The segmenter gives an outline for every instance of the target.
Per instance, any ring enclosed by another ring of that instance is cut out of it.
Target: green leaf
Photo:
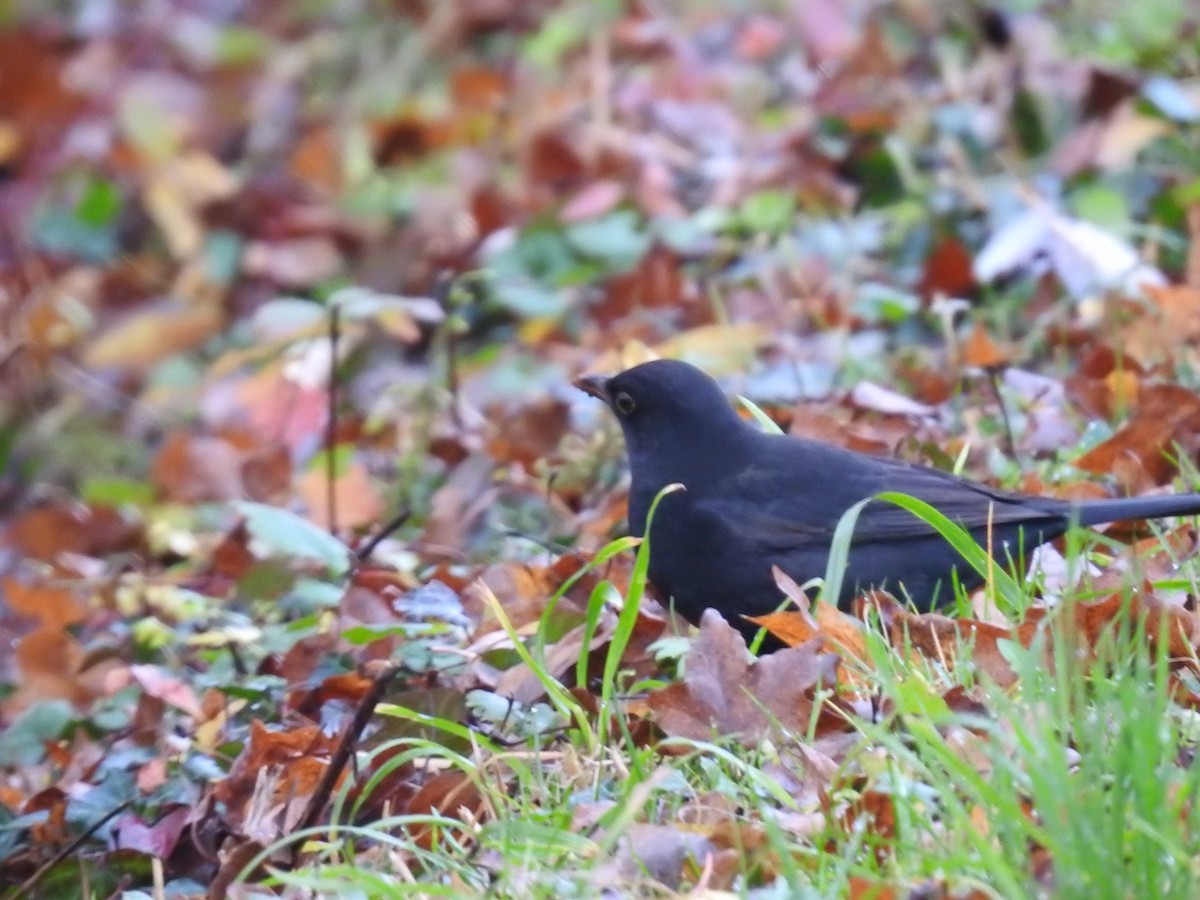
[[[921,308],[921,300],[914,294],[902,291],[885,284],[866,282],[859,286],[851,306],[852,314],[870,322],[898,323],[917,313]]]
[[[777,189],[757,192],[748,196],[742,203],[738,213],[741,224],[746,230],[754,233],[781,234],[789,230],[794,222],[796,213],[796,200],[793,192]]]
[[[152,485],[131,479],[116,477],[97,477],[86,480],[82,488],[81,495],[84,502],[95,506],[118,507],[129,505],[142,506],[152,503],[155,498],[155,490]]]
[[[75,209],[75,215],[81,223],[94,228],[103,228],[113,223],[120,211],[121,203],[121,196],[116,186],[111,182],[101,179],[93,179],[88,184]]]
[[[874,501],[890,502],[906,510],[928,524],[951,545],[983,579],[990,579],[1003,608],[1017,610],[1023,607],[1023,592],[1020,586],[997,560],[992,559],[969,532],[929,504],[912,496],[897,492],[882,492],[856,503],[843,514],[835,530],[821,594],[822,600],[837,605],[848,566],[849,553],[858,517],[867,504]]]
[[[38,247],[50,253],[77,257],[89,262],[99,263],[111,260],[117,254],[117,242],[113,228],[97,227],[81,220],[75,210],[57,207],[43,209],[33,217],[32,230],[33,238]]]
[[[491,295],[496,303],[510,312],[523,318],[554,318],[562,314],[568,307],[568,296],[567,292],[548,287],[525,278],[518,280],[497,280],[493,282]]]
[[[586,20],[579,10],[568,7],[545,17],[539,30],[527,39],[522,50],[522,57],[535,66],[547,70],[557,70],[562,56],[585,39],[588,33]]]
[[[345,476],[354,460],[356,449],[352,443],[342,443],[334,446],[332,450],[333,475],[335,479]],[[309,465],[309,471],[315,471],[324,472],[329,464],[331,450],[323,449],[314,455]]]
[[[836,607],[840,598],[848,562],[849,552],[854,530],[860,513],[873,498],[867,498],[855,504],[844,512],[837,525],[831,543],[830,555],[827,560],[824,582],[821,591],[821,601],[830,603]]]
[[[614,270],[626,270],[635,266],[650,246],[651,238],[645,229],[638,214],[631,210],[618,210],[605,216],[585,221],[572,226],[566,232],[567,239],[572,248],[581,254],[601,260]]]
[[[240,267],[245,240],[234,231],[218,229],[208,233],[203,250],[203,261],[206,274],[216,285],[229,286],[240,273]]]
[[[14,766],[29,767],[41,762],[44,757],[44,747],[47,742],[59,739],[73,719],[74,714],[70,703],[60,700],[52,700],[38,703],[19,714],[0,734],[0,766]]]
[[[344,575],[349,571],[351,559],[349,551],[345,544],[306,520],[287,510],[249,501],[240,501],[232,505],[244,517],[251,536],[265,545],[273,553],[281,556],[306,558],[323,564],[334,575]]]
[[[1091,222],[1106,229],[1119,232],[1126,231],[1130,222],[1130,212],[1125,198],[1110,187],[1099,184],[1093,184],[1082,187],[1071,195],[1071,207],[1078,217]]]
[[[769,434],[782,434],[784,433],[777,423],[773,420],[758,406],[746,397],[739,395],[737,399],[742,406],[748,410],[753,418],[763,431]]]
[[[404,623],[395,625],[361,625],[349,628],[341,632],[339,637],[349,643],[358,646],[364,645],[380,639],[392,636],[399,636],[408,637],[417,635],[429,630],[428,626],[411,623]]]
[[[930,525],[955,548],[967,563],[983,578],[990,579],[997,592],[998,598],[1004,602],[1009,610],[1021,609],[1023,593],[1021,587],[1005,569],[999,561],[994,560],[966,529],[951,520],[930,504],[906,494],[895,492],[884,492],[877,495],[877,499],[893,503],[910,512]]]
[[[578,264],[578,258],[558,226],[542,224],[531,227],[524,231],[510,250],[497,256],[492,262],[492,270],[498,276],[522,274],[534,279],[555,285]]]
[[[950,719],[952,714],[948,704],[942,696],[931,688],[929,683],[919,678],[907,678],[897,682],[894,686],[894,697],[899,710],[902,714],[927,718],[936,723],[944,722]]]

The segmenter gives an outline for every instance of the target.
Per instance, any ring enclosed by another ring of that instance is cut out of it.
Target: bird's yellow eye
[[[635,410],[636,404],[633,398],[627,392],[621,391],[616,393],[613,399],[614,405],[617,411],[623,415],[629,415]]]

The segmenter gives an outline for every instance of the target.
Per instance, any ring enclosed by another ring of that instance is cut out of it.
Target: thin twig
[[[459,326],[459,318],[457,305],[456,284],[453,276],[444,273],[438,283],[436,292],[442,306],[446,311],[445,328],[445,342],[447,389],[450,395],[452,420],[460,430],[463,426],[462,414],[459,405],[458,342],[457,330]]]
[[[398,513],[355,551],[355,559],[360,562],[365,562],[382,541],[388,537],[405,524],[412,514],[411,509],[402,508]]]
[[[998,369],[987,368],[988,381],[1001,414],[1002,421],[1004,428],[1009,455],[1015,460],[1017,459],[1017,447],[1008,411],[1000,390]]]
[[[338,533],[337,520],[336,491],[336,460],[335,456],[337,419],[336,414],[337,388],[337,350],[340,328],[340,305],[335,303],[331,306],[329,324],[330,366],[328,376],[327,394],[328,412],[326,426],[326,485],[328,525],[329,532],[334,535]]]
[[[28,895],[41,879],[58,864],[71,855],[102,826],[132,805],[133,800],[127,800],[111,810],[105,815],[90,826],[72,842],[63,848],[34,872],[31,876],[22,883],[10,897],[15,898]]]
[[[391,663],[376,678],[359,703],[352,720],[333,754],[320,782],[312,795],[297,825],[297,831],[313,827],[317,822],[326,806],[337,782],[347,765],[362,733],[389,685],[402,667]],[[300,844],[293,846],[293,865],[300,851]]]

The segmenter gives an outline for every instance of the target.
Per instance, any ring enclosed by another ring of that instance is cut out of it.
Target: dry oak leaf
[[[143,372],[165,359],[193,350],[220,331],[224,324],[224,312],[216,304],[192,305],[164,303],[156,306],[145,306],[119,321],[95,337],[83,352],[83,362],[90,370],[112,368],[127,371]]]
[[[1178,454],[1172,443],[1183,443],[1185,452],[1195,447],[1200,426],[1200,395],[1177,385],[1143,385],[1139,391],[1137,406],[1132,417],[1117,433],[1075,461],[1076,468],[1101,474],[1114,474],[1123,487],[1129,489],[1131,475],[1122,469],[1135,464],[1155,485],[1165,484],[1174,477],[1178,469],[1172,457]]]
[[[708,741],[716,734],[737,734],[743,742],[753,743],[777,728],[806,732],[815,710],[814,692],[819,685],[835,686],[840,659],[836,655],[820,652],[824,640],[816,638],[800,646],[787,648],[753,662],[741,635],[711,608],[702,615],[699,633],[687,654],[684,680],[649,694],[648,702],[658,724],[669,736]]]
[[[846,660],[870,665],[863,622],[843,612],[832,604],[824,602],[813,604],[808,596],[793,579],[776,566],[772,566],[772,572],[778,588],[796,605],[796,609],[772,613],[757,617],[745,616],[747,620],[764,628],[789,647],[799,646],[819,637],[823,642],[822,649],[836,653]],[[842,684],[855,684],[854,672],[847,668],[839,669],[838,676]]]
[[[981,323],[976,322],[970,334],[962,346],[962,360],[965,365],[988,370],[995,370],[1003,368],[1012,362],[1009,353],[992,338]]]
[[[1037,626],[1033,623],[1020,626],[1016,631],[979,620],[951,618],[936,612],[917,614],[911,613],[892,597],[883,592],[873,592],[868,601],[876,607],[894,646],[908,648],[951,667],[955,665],[960,647],[972,647],[970,657],[977,669],[986,674],[1001,687],[1008,688],[1017,682],[1017,676],[1000,650],[1000,642],[1006,640],[1028,645]]]
[[[1156,596],[1149,582],[1144,582],[1127,595],[1125,591],[1116,591],[1096,601],[1076,603],[1073,608],[1073,637],[1090,650],[1095,650],[1108,630],[1120,624],[1126,615],[1131,622],[1144,623],[1145,633],[1152,645],[1165,637],[1168,655],[1177,660],[1194,659],[1200,642],[1200,623],[1194,613],[1181,606],[1164,602]]]

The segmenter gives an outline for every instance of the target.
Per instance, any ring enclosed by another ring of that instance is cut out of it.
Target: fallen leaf
[[[1016,683],[1017,676],[1000,650],[1000,641],[1023,641],[1009,629],[976,620],[951,618],[939,613],[914,614],[884,592],[873,592],[868,602],[877,609],[894,647],[917,652],[950,668],[957,665],[962,648],[969,647],[969,658],[977,669],[986,674],[1001,687],[1009,687]],[[1032,638],[1029,634],[1023,644]]]
[[[16,615],[29,617],[42,625],[60,629],[85,621],[88,614],[88,605],[72,588],[37,581],[27,582],[11,577],[0,580],[0,593],[9,609]]]
[[[972,268],[972,259],[967,249],[959,239],[946,236],[937,241],[926,259],[923,273],[918,289],[923,297],[931,299],[936,296],[963,297],[972,293],[977,287]]]
[[[781,650],[753,662],[741,635],[713,610],[707,610],[702,617],[699,633],[686,657],[684,680],[650,694],[648,701],[658,723],[668,735],[708,741],[715,735],[738,735],[745,743],[752,743],[778,728],[806,733],[814,713],[816,688],[836,684],[839,661],[836,655],[820,652],[824,640],[814,639],[806,644]]]
[[[990,282],[1012,271],[1048,266],[1073,296],[1083,298],[1094,292],[1116,287],[1135,292],[1143,285],[1160,285],[1166,283],[1162,273],[1143,262],[1136,249],[1120,238],[1089,222],[1064,215],[1040,200],[1034,207],[1015,217],[995,232],[976,256],[973,273],[980,282]]]
[[[144,308],[126,318],[97,337],[83,352],[83,361],[88,367],[95,369],[112,368],[125,370],[144,371],[167,358],[195,350],[224,326],[224,313],[216,304],[185,306],[172,304]]]
[[[655,351],[660,357],[681,359],[704,369],[715,376],[741,371],[748,360],[752,359],[758,347],[762,346],[768,339],[768,332],[763,326],[753,323],[703,325],[680,333],[656,346]]]
[[[205,717],[193,688],[176,676],[170,674],[159,666],[144,664],[137,664],[129,667],[130,673],[146,693],[176,707],[199,722]]]
[[[934,408],[911,399],[889,389],[868,381],[864,380],[858,382],[851,391],[849,399],[855,407],[891,415],[921,417],[931,416],[936,412]]]
[[[986,370],[993,370],[1005,367],[1011,362],[1008,353],[1001,348],[989,335],[981,322],[977,321],[967,339],[962,346],[962,360],[965,365]]]
[[[1077,467],[1100,474],[1115,474],[1128,493],[1140,493],[1150,486],[1168,483],[1177,472],[1177,465],[1170,457],[1174,452],[1173,443],[1179,442],[1190,448],[1195,446],[1200,432],[1200,395],[1181,386],[1165,384],[1149,385],[1142,384],[1132,418],[1113,436],[1074,461]],[[1149,484],[1142,483],[1143,477],[1149,480]]]
[[[385,510],[384,503],[364,463],[355,458],[335,473],[333,481],[333,500],[339,529],[356,529],[378,522]],[[296,492],[306,505],[306,516],[318,527],[328,530],[331,526],[329,502],[329,476],[324,466],[310,466],[296,484]]]
[[[561,220],[567,224],[597,217],[613,210],[620,202],[624,193],[624,187],[617,181],[598,181],[584,187],[569,200],[560,213]]]
[[[163,498],[171,502],[190,504],[208,502],[221,502],[244,498],[241,473],[242,455],[230,442],[220,438],[192,434],[182,431],[173,431],[166,437],[155,458],[151,468],[151,480]]]
[[[178,805],[158,817],[154,823],[148,824],[139,816],[133,813],[127,813],[121,816],[116,825],[115,832],[115,843],[117,848],[133,850],[164,860],[170,856],[188,824],[192,810],[182,805]]]
[[[243,270],[246,274],[270,280],[281,286],[293,288],[308,287],[336,275],[342,265],[342,257],[335,243],[328,237],[303,237],[286,240],[268,241],[253,241],[247,244],[242,259]]]

